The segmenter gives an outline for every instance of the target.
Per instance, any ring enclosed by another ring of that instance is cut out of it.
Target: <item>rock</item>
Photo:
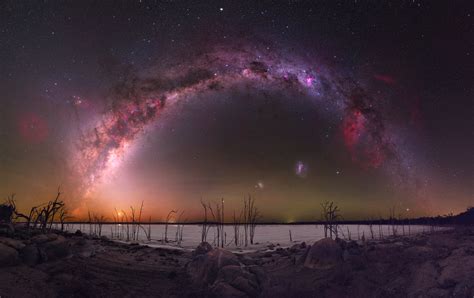
[[[421,246],[415,245],[417,246],[411,246],[405,250],[405,253],[412,257],[416,259],[425,258],[426,258],[430,257],[433,253],[433,249],[429,247],[425,246]]]
[[[270,250],[274,250],[275,249],[275,245],[274,244],[270,244],[266,247]]]
[[[432,288],[437,287],[437,283],[436,279],[438,274],[435,265],[431,262],[424,262],[421,266],[417,266],[415,270],[412,275],[411,282],[408,288],[408,292],[413,296],[417,296],[421,295],[427,291]]]
[[[260,266],[250,266],[248,267],[247,267],[249,271],[250,272],[254,274],[256,276],[258,284],[262,285],[267,279],[264,269]]]
[[[96,255],[96,247],[90,243],[86,243],[88,244],[77,245],[74,247],[73,248],[77,254],[78,255],[83,258],[87,258],[92,257]]]
[[[46,234],[46,235],[48,239],[48,241],[53,241],[57,239],[58,239],[58,235],[54,233],[48,233],[50,234]],[[61,237],[63,237],[62,235]]]
[[[270,250],[269,252],[265,252],[263,255],[263,257],[267,258],[271,258],[273,254]]]
[[[57,236],[57,239],[53,241],[50,241],[41,246],[40,249],[43,249],[46,254],[48,260],[54,260],[68,256],[70,253],[70,249],[69,245],[66,240],[63,236]]]
[[[25,246],[25,245],[22,241],[10,238],[4,237],[0,237],[0,243],[11,247],[17,250],[20,250],[24,248]]]
[[[41,260],[41,255],[39,250],[36,244],[30,244],[21,250],[20,255],[22,260],[26,265],[33,266],[40,262]]]
[[[239,276],[229,284],[231,285],[231,286],[245,293],[250,297],[257,297],[260,292],[260,288],[259,288],[258,284],[250,279],[243,276]]]
[[[421,296],[414,296],[417,297],[450,297],[450,291],[446,289],[434,288],[433,288],[422,294],[425,294]]]
[[[212,250],[205,254],[195,256],[192,261],[187,264],[186,270],[192,282],[199,285],[205,285],[212,284],[216,279],[219,271],[222,267],[230,265],[239,265],[237,257],[232,253],[228,251],[221,249],[217,248]]]
[[[10,266],[18,264],[19,260],[19,255],[17,251],[17,250],[4,244],[0,244],[0,267]]]
[[[348,241],[345,245],[345,249],[349,250],[354,249],[359,249],[359,246],[357,242],[353,240]]]
[[[452,237],[446,237],[445,235],[441,234],[437,235],[435,234],[430,237],[428,242],[429,246],[433,247],[434,248],[446,248],[450,250],[454,250],[454,249],[458,248],[458,240]]]
[[[453,291],[452,295],[455,297],[474,297],[474,283],[470,281],[465,281],[456,285]]]
[[[238,265],[229,265],[225,266],[219,271],[216,283],[222,282],[223,281],[229,284],[236,289],[243,292],[252,297],[257,296],[260,291],[256,275],[253,274],[246,270],[242,267]]]
[[[309,245],[309,247],[308,245],[304,251],[304,253],[295,260],[295,264],[298,265],[303,265],[308,255],[310,248],[311,250],[311,245]]]
[[[346,247],[348,243],[348,242],[343,239],[339,238],[336,238],[335,240],[336,242],[341,248],[342,249],[344,250]]]
[[[459,256],[455,255],[447,258],[439,262],[440,267],[442,268],[440,276],[438,278],[438,283],[444,288],[448,288],[456,285],[463,282],[472,282],[472,278],[474,275],[474,256],[467,255],[465,256]]]
[[[367,259],[365,255],[363,255],[359,252],[354,253],[349,250],[344,250],[343,254],[343,258],[344,262],[348,263],[353,269],[358,270],[362,270],[367,268]]]
[[[13,235],[15,231],[13,224],[9,223],[0,223],[0,233],[8,235]]]
[[[207,242],[201,242],[193,252],[193,256],[195,256],[205,254],[212,250],[213,249],[211,245]]]
[[[47,235],[43,234],[38,234],[40,235],[37,235],[31,238],[31,242],[34,243],[39,244],[44,243],[48,241],[49,241],[49,239]]]
[[[300,244],[295,244],[289,248],[289,252],[293,252],[291,253],[298,252],[300,250],[305,249],[307,246],[305,242],[301,242]]]
[[[215,297],[225,297],[234,298],[249,297],[245,293],[236,289],[230,285],[224,282],[218,282],[212,286],[210,290]]]
[[[250,266],[248,265],[253,265],[255,264],[255,260],[252,257],[245,255],[241,257],[240,261],[245,265]]]
[[[300,246],[299,244],[295,244],[289,248],[289,251],[292,253],[294,253],[300,250]]]
[[[335,240],[328,238],[324,238],[324,239],[317,241],[309,250],[304,262],[304,267],[314,269],[329,269],[334,267],[342,262],[342,250]]]

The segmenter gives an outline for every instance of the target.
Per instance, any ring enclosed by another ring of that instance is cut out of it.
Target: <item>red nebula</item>
[[[381,145],[374,141],[374,140],[367,136],[366,131],[366,119],[360,110],[356,109],[347,115],[343,122],[342,128],[343,132],[344,142],[350,154],[353,161],[364,168],[377,168],[381,166],[385,160],[385,154]]]
[[[362,114],[359,110],[355,110],[344,119],[343,125],[343,129],[344,141],[347,147],[351,150],[358,142],[362,133],[364,132],[365,126],[364,118]]]
[[[387,84],[392,85],[396,84],[398,82],[393,77],[389,75],[379,74],[375,74],[374,77],[377,80],[383,82]]]
[[[49,133],[47,122],[43,118],[36,114],[31,112],[28,112],[21,115],[18,122],[18,129],[21,136],[27,142],[35,144],[40,143],[48,137]]]

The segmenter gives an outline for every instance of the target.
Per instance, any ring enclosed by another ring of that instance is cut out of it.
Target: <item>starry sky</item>
[[[473,110],[474,50],[473,5],[466,1],[147,1],[6,1],[0,2],[0,190],[3,197],[16,192],[19,207],[26,209],[52,198],[59,184],[71,211],[78,220],[89,210],[111,217],[114,208],[125,209],[144,201],[145,215],[157,220],[163,219],[170,209],[185,210],[187,219],[195,220],[200,218],[200,200],[225,199],[227,210],[239,208],[243,197],[250,194],[255,198],[265,221],[289,222],[320,219],[320,203],[329,199],[338,203],[346,219],[386,217],[390,206],[395,206],[402,217],[455,213],[473,204],[474,159]]]

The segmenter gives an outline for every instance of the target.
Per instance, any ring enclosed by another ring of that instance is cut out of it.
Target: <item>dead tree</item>
[[[258,224],[258,221],[260,217],[259,209],[255,205],[255,198],[253,198],[249,195],[248,197],[243,199],[243,212],[242,210],[243,217],[244,239],[244,246],[248,246],[249,243],[254,244],[255,231]]]
[[[168,240],[168,236],[167,238],[168,232],[168,226],[171,219],[173,215],[177,213],[177,211],[173,210],[171,210],[168,214],[166,218],[165,227],[165,235],[164,240],[167,244]]]
[[[392,230],[392,234],[393,236],[397,236],[397,228],[395,224],[396,218],[395,213],[396,215],[396,206],[393,206],[389,208],[389,219],[391,226]]]
[[[26,227],[28,232],[31,228],[35,228],[39,227],[43,233],[47,231],[47,230],[51,230],[55,221],[58,220],[58,215],[60,221],[67,218],[64,213],[65,203],[60,199],[61,195],[60,187],[58,187],[57,194],[55,198],[47,203],[32,207],[28,215],[19,212],[16,206],[15,195],[13,194],[7,198],[7,202],[1,206],[7,206],[1,209],[9,210],[9,215],[10,221],[20,219],[26,220]]]
[[[67,220],[72,218],[73,217],[69,216],[68,211],[65,207],[64,205],[59,212],[59,218],[61,226],[61,231],[64,231],[64,225]]]
[[[204,210],[204,220],[202,223],[201,242],[205,242],[207,241],[207,237],[210,227],[208,220],[208,212],[210,212],[209,209],[211,209],[210,203],[208,203],[206,204],[201,198],[201,204]]]
[[[175,242],[179,245],[181,244],[183,236],[184,225],[183,223],[187,221],[185,219],[183,222],[182,217],[184,213],[184,209],[179,215],[177,218],[177,229],[175,235]]]
[[[339,211],[340,213],[340,211],[337,205],[333,202],[325,201],[327,202],[325,202],[321,204],[322,208],[322,216],[324,223],[324,228],[325,238],[327,238],[328,236],[328,231],[330,236],[328,237],[333,238],[333,234],[337,239],[338,237],[338,228],[337,221],[339,220],[340,216]]]
[[[244,245],[247,246],[248,246],[249,227],[249,216],[247,200],[244,197],[243,203],[244,201],[243,214],[243,220],[244,238]]]
[[[139,233],[141,225],[141,218],[143,210],[144,201],[142,201],[138,217],[137,225],[138,224],[136,231],[135,238],[136,241],[140,240],[139,239]]]
[[[371,217],[369,220],[369,229],[371,236],[372,241],[375,237],[374,238],[373,223],[374,221]]]
[[[222,198],[220,203],[218,203],[218,202],[214,204],[214,208],[213,209],[210,203],[208,206],[209,210],[212,216],[215,223],[216,229],[216,234],[217,240],[215,244],[219,247],[224,247],[225,238],[224,229],[224,199]]]
[[[255,205],[255,198],[253,198],[249,195],[247,202],[248,208],[249,231],[250,240],[250,244],[254,244],[255,231],[256,229],[258,220],[260,215],[259,216],[259,211]]]
[[[50,231],[54,220],[59,211],[65,206],[65,203],[59,199],[61,195],[60,188],[59,186],[58,189],[57,194],[55,199],[49,202],[43,207],[41,209],[37,209],[38,216],[36,217],[35,226],[37,221],[40,223],[40,229],[44,232],[49,228]]]
[[[239,246],[240,244],[240,228],[242,217],[242,210],[239,215],[240,216],[236,216],[236,213],[234,209],[233,217],[233,221],[234,237],[234,242],[235,246]]]

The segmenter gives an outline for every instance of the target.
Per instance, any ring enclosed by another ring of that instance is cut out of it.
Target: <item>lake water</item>
[[[234,227],[230,225],[226,225],[224,229],[227,248],[232,250],[247,249],[251,250],[260,248],[270,244],[279,245],[283,247],[287,247],[299,242],[305,242],[310,244],[320,239],[324,238],[324,229],[323,225],[259,225],[256,227],[254,240],[255,244],[246,246],[242,245],[235,246],[234,241]],[[201,241],[202,225],[184,225],[182,232],[182,241],[178,244],[176,241],[176,232],[179,226],[172,224],[168,224],[168,238],[169,242],[164,243],[165,233],[165,225],[161,224],[151,224],[151,242],[146,237],[144,231],[140,229],[138,237],[139,242],[157,246],[177,246],[185,248],[195,248]],[[345,239],[359,240],[363,238],[372,239],[371,229],[369,225],[339,225],[339,237]],[[127,229],[126,224],[103,224],[101,235],[106,236],[113,239],[126,241],[126,237]],[[394,226],[398,235],[413,235],[419,233],[432,231],[433,227],[420,225],[414,225],[406,226]],[[372,230],[374,239],[393,235],[393,225],[373,225]],[[84,224],[66,224],[64,228],[71,232],[79,230],[87,234],[94,233],[94,225]],[[217,235],[216,229],[214,226],[209,229],[207,241],[212,244],[216,245]],[[243,237],[243,225],[240,229],[241,240]],[[142,227],[148,231],[149,226],[146,224]],[[121,232],[122,236],[120,240],[117,234]],[[444,228],[436,227],[434,229],[439,230]],[[292,242],[290,240],[290,230],[291,234]]]

